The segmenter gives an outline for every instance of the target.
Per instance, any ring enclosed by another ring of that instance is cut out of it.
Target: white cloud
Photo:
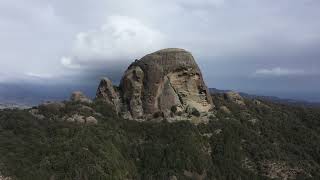
[[[164,35],[160,32],[149,27],[136,19],[124,16],[109,16],[106,23],[100,29],[91,31],[78,33],[71,51],[71,55],[66,57],[62,57],[61,62],[65,67],[74,68],[78,68],[94,66],[97,63],[110,62],[115,62],[133,60],[133,58],[138,58],[145,54],[159,49],[164,47]]]
[[[37,73],[29,72],[25,74],[31,78],[42,79],[50,79],[55,77],[51,74],[45,74]]]
[[[66,67],[72,69],[77,69],[81,68],[80,65],[76,64],[73,62],[75,60],[69,57],[62,57],[61,60],[61,64]]]
[[[12,74],[4,73],[0,73],[0,83],[15,82],[21,81],[25,81],[26,82],[31,80],[34,82],[44,82],[50,80],[52,80],[59,77],[53,74],[45,73],[25,72],[27,73],[20,73]]]
[[[270,69],[259,69],[255,71],[255,75],[270,76],[282,76],[299,75],[306,75],[311,74],[301,69],[292,69],[277,67]]]

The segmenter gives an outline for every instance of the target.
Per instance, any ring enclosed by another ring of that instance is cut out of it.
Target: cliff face
[[[97,98],[101,98],[112,104],[119,113],[124,117],[128,119],[145,120],[154,118],[165,119],[174,121],[180,118],[192,118],[192,116],[201,117],[208,116],[214,106],[211,99],[208,89],[203,80],[202,74],[191,53],[181,49],[175,49],[164,49],[147,55],[140,59],[132,63],[124,74],[120,84],[119,90],[115,90],[109,80],[103,79],[101,82],[97,92]]]

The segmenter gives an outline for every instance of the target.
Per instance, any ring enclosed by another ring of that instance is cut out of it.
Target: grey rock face
[[[144,89],[144,73],[142,69],[138,66],[131,66],[125,73],[124,77],[122,79],[120,87],[122,91],[122,96],[124,104],[124,108],[125,112],[126,110],[130,112],[131,116],[136,119],[140,119],[144,115],[143,100],[143,95],[142,93]]]
[[[204,82],[201,72],[192,55],[188,52],[182,49],[172,49],[165,49],[149,54],[138,60],[137,60],[130,65],[122,78],[119,89],[119,94],[120,103],[113,103],[117,106],[119,104],[119,108],[123,116],[129,119],[144,120],[160,116],[166,119],[175,118],[175,116],[190,116],[189,109],[194,109],[200,113],[195,115],[207,114],[214,106],[208,89]],[[98,89],[97,97],[102,97],[111,101],[110,95],[104,95],[107,94],[113,94],[114,89],[110,86],[102,81]]]

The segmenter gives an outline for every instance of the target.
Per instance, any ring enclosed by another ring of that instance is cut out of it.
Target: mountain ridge
[[[291,105],[296,106],[317,107],[320,107],[320,102],[309,102],[311,101],[293,99],[277,97],[277,96],[259,95],[251,94],[243,92],[239,92],[240,95],[246,98],[251,99],[261,99],[263,100],[281,104]],[[213,93],[224,93],[234,91],[232,90],[224,90],[213,88],[209,88],[210,92]]]

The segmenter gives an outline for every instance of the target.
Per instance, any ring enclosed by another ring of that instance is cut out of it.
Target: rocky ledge
[[[200,69],[191,53],[182,49],[171,48],[161,50],[147,55],[131,64],[126,71],[123,76],[119,87],[114,87],[111,81],[107,78],[102,79],[98,88],[96,98],[102,99],[112,105],[119,115],[126,119],[139,120],[137,121],[156,120],[160,121],[164,119],[170,121],[184,120],[205,121],[212,113],[214,106],[208,89],[203,79]]]

